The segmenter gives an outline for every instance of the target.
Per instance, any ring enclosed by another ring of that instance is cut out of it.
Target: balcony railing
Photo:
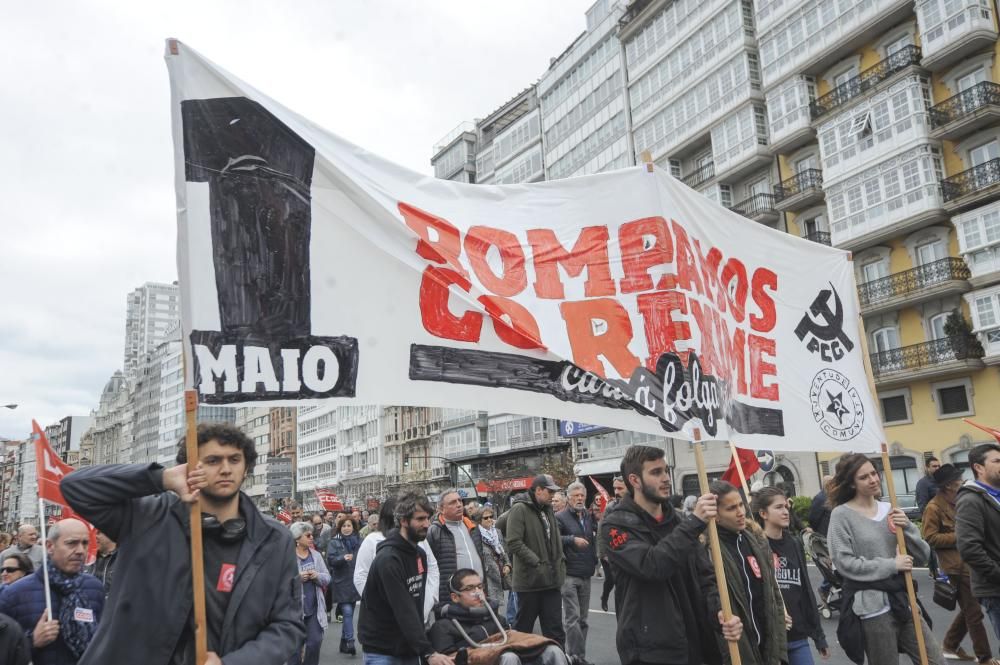
[[[857,76],[840,85],[829,93],[810,102],[810,113],[813,120],[817,119],[852,100],[898,72],[910,66],[919,64],[921,57],[921,51],[919,47],[910,45],[895,52],[888,57],[862,72]]]
[[[829,232],[816,231],[806,234],[805,239],[824,245],[831,246],[831,236]]]
[[[873,372],[876,378],[901,372],[930,368],[951,361],[959,360],[982,359],[985,351],[974,335],[959,335],[939,339],[928,342],[888,350],[871,354]]]
[[[714,162],[709,162],[698,169],[682,177],[682,182],[693,188],[698,186],[714,177],[715,173]]]
[[[937,284],[955,280],[968,280],[971,275],[970,269],[962,258],[949,257],[881,278],[863,283],[858,287],[860,304],[864,306],[880,302],[892,297],[909,294]]]
[[[818,169],[814,169],[810,168],[796,173],[795,175],[779,184],[774,187],[775,200],[780,201],[785,199],[813,189],[821,189],[823,180],[822,171]]]
[[[1000,184],[1000,158],[995,158],[942,181],[942,193],[944,201],[948,202],[990,187],[994,185]]]
[[[944,101],[930,108],[930,118],[932,130],[938,128],[972,113],[986,106],[995,105],[1000,105],[1000,85],[989,81],[983,81]]]
[[[732,211],[749,218],[753,218],[760,215],[765,214],[776,213],[774,206],[775,200],[775,195],[768,193],[758,193],[730,207]]]

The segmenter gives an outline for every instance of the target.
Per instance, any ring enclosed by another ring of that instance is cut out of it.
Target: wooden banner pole
[[[204,665],[207,659],[207,635],[202,526],[202,514],[199,500],[190,504],[191,555],[194,607],[196,665]],[[197,412],[198,406],[197,391],[188,390],[184,392],[186,420],[186,453],[189,470],[198,464],[199,457],[197,433]]]
[[[922,628],[921,612],[916,599],[915,590],[911,571],[904,571],[904,577],[916,639],[920,656],[921,665],[928,665],[928,658]],[[860,347],[869,388],[877,409],[879,405],[865,328],[860,315],[858,320]],[[898,503],[887,445],[882,441],[881,448],[881,455],[883,470],[892,510],[898,509]],[[895,532],[899,555],[907,556],[907,551],[903,529],[897,528]],[[881,415],[877,410],[872,416],[881,420]]]
[[[728,621],[732,616],[732,608],[726,580],[716,519],[712,518],[708,523],[709,542],[720,598],[724,620]],[[700,491],[701,495],[709,494],[709,483],[703,455],[700,429],[695,428],[693,439]],[[738,643],[726,640],[732,665],[741,665],[741,660]]]

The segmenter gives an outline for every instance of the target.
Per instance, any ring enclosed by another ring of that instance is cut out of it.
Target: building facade
[[[242,489],[260,510],[269,510],[272,506],[267,491],[268,456],[270,451],[270,409],[266,407],[243,406],[235,409],[235,426],[239,428],[253,441],[256,454],[256,461],[253,473],[249,474],[243,485]]]
[[[180,320],[180,294],[178,285],[147,282],[130,293],[127,297],[124,360],[123,364],[125,375],[131,379],[135,377],[147,355],[168,338],[171,327]]]

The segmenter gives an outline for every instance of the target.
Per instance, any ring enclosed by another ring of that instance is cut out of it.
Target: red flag
[[[588,476],[590,480],[598,492],[597,502],[599,511],[603,514],[610,500],[610,496],[606,489],[591,476]]]
[[[292,520],[291,515],[285,509],[281,509],[276,516],[277,519],[286,525],[291,524]]]
[[[60,484],[63,477],[72,472],[74,468],[63,462],[52,449],[43,431],[34,419],[32,423],[35,446],[37,484],[39,498],[61,506],[61,516],[50,518],[49,524],[65,519],[73,518],[82,522],[87,526],[89,533],[89,540],[87,564],[92,564],[96,559],[97,551],[96,530],[90,523],[83,519],[70,508],[61,493]]]
[[[315,489],[315,495],[322,506],[324,510],[333,511],[344,511],[345,509],[344,505],[337,495],[330,490],[326,489]]]
[[[36,468],[39,498],[65,506],[67,503],[60,492],[59,484],[63,477],[75,469],[64,463],[52,449],[44,433],[37,422],[32,420],[35,445]]]
[[[1000,443],[1000,430],[991,427],[980,425],[968,419],[963,419],[966,423],[987,432],[997,439],[998,443]]]
[[[749,479],[754,473],[760,469],[760,464],[755,451],[741,448],[736,448],[738,457],[743,471],[744,478]],[[741,487],[740,477],[735,464],[735,459],[731,459],[729,466],[721,479],[730,483],[738,487]]]

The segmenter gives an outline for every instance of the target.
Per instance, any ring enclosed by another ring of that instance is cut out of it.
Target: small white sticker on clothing
[[[76,607],[74,611],[74,619],[79,622],[92,623],[94,622],[94,610]]]

